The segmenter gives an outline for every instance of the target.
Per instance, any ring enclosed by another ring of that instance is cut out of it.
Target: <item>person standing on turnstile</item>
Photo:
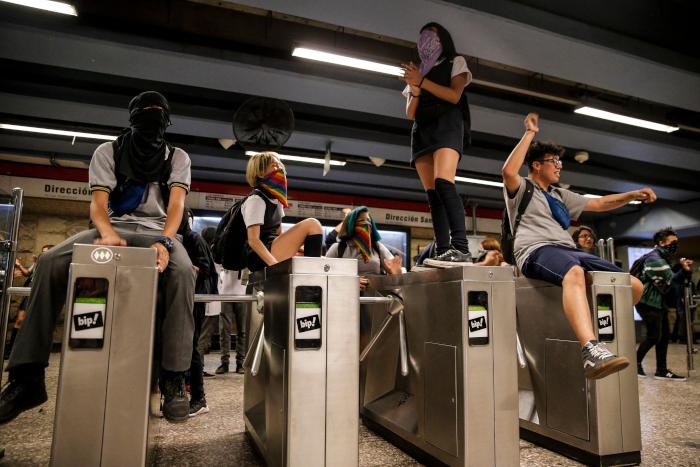
[[[65,302],[73,247],[75,243],[92,243],[108,246],[132,246],[156,249],[160,284],[164,289],[160,326],[162,339],[160,351],[160,385],[164,397],[163,414],[169,421],[182,421],[188,418],[189,404],[185,394],[185,373],[190,366],[194,327],[192,314],[195,280],[191,261],[176,234],[181,221],[185,198],[189,190],[191,162],[187,153],[168,144],[165,139],[165,131],[170,122],[168,101],[159,92],[147,91],[133,98],[128,107],[130,124],[114,142],[101,144],[95,151],[90,163],[89,180],[91,191],[90,217],[95,228],[80,233],[55,246],[39,257],[28,302],[27,316],[18,334],[9,362],[9,383],[0,397],[0,423],[8,422],[24,411],[44,403],[47,399],[43,370],[48,364],[56,318]]]
[[[675,292],[671,288],[673,283],[682,284],[691,277],[693,260],[682,258],[680,263],[682,268],[674,274],[670,265],[671,260],[678,250],[679,239],[675,231],[669,227],[654,233],[655,248],[637,261],[642,261],[641,268],[635,268],[634,263],[630,272],[635,272],[639,269],[638,276],[644,285],[644,291],[640,301],[636,306],[637,311],[643,319],[647,329],[647,337],[637,348],[638,376],[646,377],[642,364],[644,357],[652,347],[656,345],[656,368],[655,379],[671,381],[683,381],[687,379],[676,374],[667,368],[667,352],[670,332],[669,328],[668,311],[664,309],[663,301],[666,294]]]
[[[562,287],[563,308],[567,318],[582,348],[583,371],[587,378],[598,379],[623,369],[629,365],[629,359],[612,354],[605,345],[596,340],[591,320],[591,314],[586,292],[585,271],[602,271],[623,272],[618,267],[594,255],[578,250],[568,231],[571,219],[577,219],[583,211],[605,212],[638,200],[648,203],[656,201],[656,195],[649,187],[626,193],[608,195],[594,199],[554,186],[559,180],[563,164],[560,158],[565,150],[561,147],[550,143],[532,142],[538,131],[538,115],[530,112],[525,119],[525,133],[504,164],[502,171],[505,198],[510,231],[514,237],[512,248],[517,266],[524,276],[545,281]],[[635,277],[630,277],[634,304],[638,302],[643,290],[641,282]],[[524,162],[528,165],[529,175],[526,179],[518,174]]]

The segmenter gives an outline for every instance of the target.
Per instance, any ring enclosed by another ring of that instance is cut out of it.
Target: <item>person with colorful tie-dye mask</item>
[[[346,217],[341,226],[339,234],[339,241],[330,247],[326,256],[331,258],[336,257],[358,259],[358,272],[360,276],[361,289],[367,284],[367,280],[364,276],[371,274],[400,274],[402,263],[401,257],[392,255],[388,248],[380,242],[381,237],[377,228],[369,213],[369,209],[365,206],[361,206],[352,210]]]
[[[419,66],[412,63],[403,64],[405,86],[403,93],[406,99],[406,115],[413,123],[411,134],[411,166],[415,167],[429,203],[436,240],[435,257],[426,259],[423,264],[434,267],[447,267],[473,264],[468,245],[464,207],[455,185],[455,178],[459,161],[462,157],[466,139],[468,145],[470,121],[465,87],[472,81],[472,75],[463,56],[457,55],[454,43],[448,31],[441,24],[431,22],[421,28],[417,48],[420,59]]]
[[[304,256],[321,257],[322,227],[318,220],[310,217],[298,223],[285,232],[281,232],[281,222],[284,215],[284,208],[288,207],[286,169],[275,152],[262,152],[252,156],[248,162],[246,172],[246,179],[249,185],[254,188],[254,192],[245,200],[241,207],[242,216],[247,229],[247,241],[246,246],[248,258],[247,264],[250,271],[256,271],[285,260],[295,255],[303,244]]]

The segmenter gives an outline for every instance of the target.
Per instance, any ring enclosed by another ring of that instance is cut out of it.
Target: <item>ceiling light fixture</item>
[[[400,67],[346,56],[302,47],[297,47],[292,51],[292,56],[344,66],[376,72],[396,76],[403,76],[403,71]]]
[[[455,176],[455,181],[457,181],[465,183],[483,185],[502,188],[504,184],[501,182],[491,181],[472,178],[459,176]]]
[[[282,160],[286,160],[295,162],[310,163],[322,165],[325,164],[325,160],[321,158],[317,158],[311,157],[290,155],[282,154],[278,154],[278,157]],[[346,161],[330,160],[328,164],[335,166],[345,166],[347,162]],[[255,151],[247,151],[244,153],[248,156],[253,156],[259,153]]]
[[[0,0],[4,2],[38,9],[45,10],[68,15],[77,16],[77,12],[74,6],[63,2],[48,0]]]
[[[574,110],[575,113],[603,119],[620,123],[668,133],[676,131],[680,128],[649,121],[626,116],[598,109],[585,106]]]
[[[46,128],[34,127],[19,125],[0,123],[0,129],[15,131],[28,132],[64,136],[78,138],[95,139],[99,140],[112,141],[117,139],[117,136],[70,131]]]

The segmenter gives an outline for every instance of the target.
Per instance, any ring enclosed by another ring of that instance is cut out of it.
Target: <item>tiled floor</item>
[[[262,465],[245,436],[242,415],[242,376],[231,373],[210,379],[205,382],[211,412],[194,418],[183,424],[170,424],[162,420],[157,421],[153,427],[157,432],[156,466],[247,466]],[[700,372],[695,371],[687,383],[669,383],[648,378],[639,380],[643,446],[642,465],[655,466],[700,466]],[[50,452],[59,357],[53,353],[47,376],[49,403],[21,415],[15,421],[0,427],[0,445],[6,448],[5,458],[0,462],[0,466],[31,466],[48,465]],[[360,466],[407,466],[420,464],[362,426],[360,436]],[[571,466],[579,464],[542,448],[520,441],[520,464],[524,466]],[[682,374],[685,367],[684,346],[672,345],[669,354],[671,368]],[[209,370],[213,371],[217,364],[217,355],[208,355],[205,361]],[[653,372],[653,349],[646,359],[648,373]],[[696,365],[700,365],[700,358],[696,358]]]

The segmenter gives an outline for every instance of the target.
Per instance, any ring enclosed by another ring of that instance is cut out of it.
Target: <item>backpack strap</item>
[[[534,194],[535,186],[529,179],[525,178],[526,187],[525,188],[525,192],[521,201],[518,207],[517,213],[513,223],[512,235],[514,239],[518,227],[527,208]]]
[[[347,247],[347,240],[342,240],[339,242],[338,249],[338,258],[343,258],[344,253]]]

